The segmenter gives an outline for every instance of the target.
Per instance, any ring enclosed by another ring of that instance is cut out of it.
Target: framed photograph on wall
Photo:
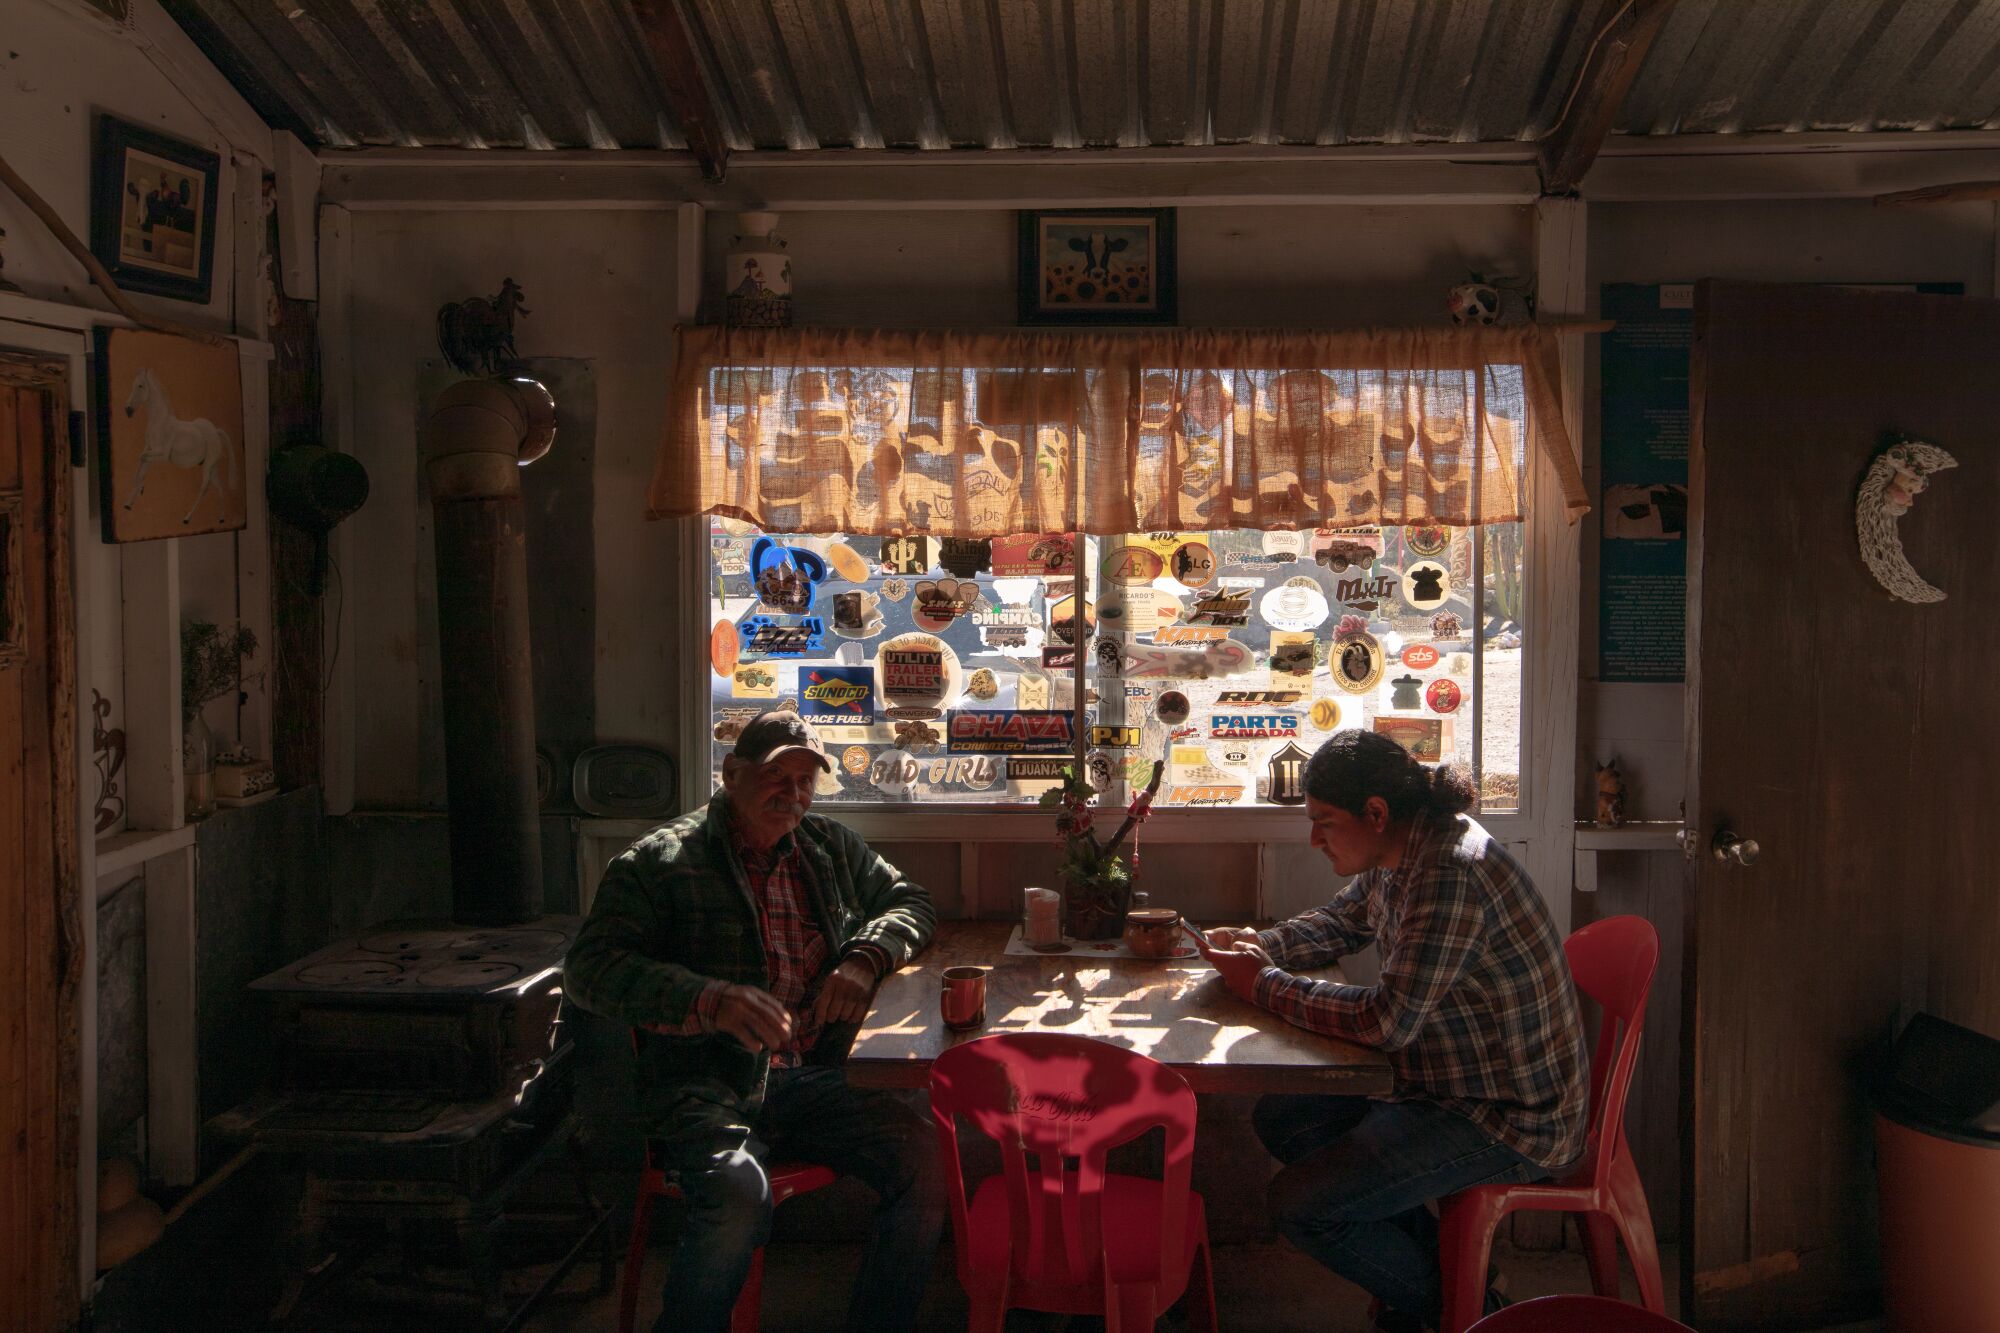
[[[99,114],[92,175],[91,248],[121,288],[206,304],[211,299],[220,155],[105,114]]]
[[[96,329],[96,363],[93,374],[100,470],[100,504],[105,542],[120,543],[243,529],[248,521],[239,351],[233,343],[215,345],[144,329]]]
[[[1019,263],[1017,279],[1020,324],[1172,324],[1176,317],[1174,208],[1023,211],[1019,214]]]

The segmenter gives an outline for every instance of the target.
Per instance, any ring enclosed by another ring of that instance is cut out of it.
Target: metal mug
[[[954,1030],[964,1030],[981,1026],[984,1021],[987,969],[979,966],[953,966],[943,970],[941,979],[940,1012],[945,1026]]]

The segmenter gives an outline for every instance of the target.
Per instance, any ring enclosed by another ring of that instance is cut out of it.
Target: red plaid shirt
[[[749,851],[738,838],[738,850],[749,884],[751,898],[758,908],[760,934],[769,973],[769,991],[792,1015],[792,1036],[785,1049],[771,1053],[773,1067],[793,1067],[811,1049],[820,1033],[812,1005],[827,968],[829,952],[826,940],[813,919],[805,879],[794,838],[788,835],[762,854]],[[717,1007],[727,983],[717,980],[704,987],[683,1024],[655,1029],[669,1035],[691,1035],[714,1031]]]
[[[1546,1168],[1561,1168],[1581,1155],[1587,1116],[1587,1071],[1578,1004],[1563,948],[1541,897],[1519,865],[1474,820],[1418,818],[1396,869],[1365,871],[1331,902],[1260,933],[1260,941],[1277,965],[1260,971],[1254,990],[1256,1002],[1302,1027],[1386,1051],[1397,1083],[1390,1100],[1427,1100],[1470,1118],[1498,1140]],[[1370,987],[1291,976],[1355,953],[1373,941],[1380,947],[1381,979]]]

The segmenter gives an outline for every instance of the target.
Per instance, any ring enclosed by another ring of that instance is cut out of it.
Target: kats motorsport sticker
[[[1298,714],[1289,712],[1265,713],[1219,713],[1211,715],[1209,733],[1212,740],[1237,739],[1245,740],[1289,739],[1298,737],[1301,720]]]

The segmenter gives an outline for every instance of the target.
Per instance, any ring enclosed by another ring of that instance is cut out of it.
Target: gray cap
[[[754,763],[765,763],[786,752],[802,750],[813,755],[824,771],[832,772],[832,764],[815,729],[795,712],[788,709],[766,711],[749,723],[740,734],[733,751],[735,757]]]

